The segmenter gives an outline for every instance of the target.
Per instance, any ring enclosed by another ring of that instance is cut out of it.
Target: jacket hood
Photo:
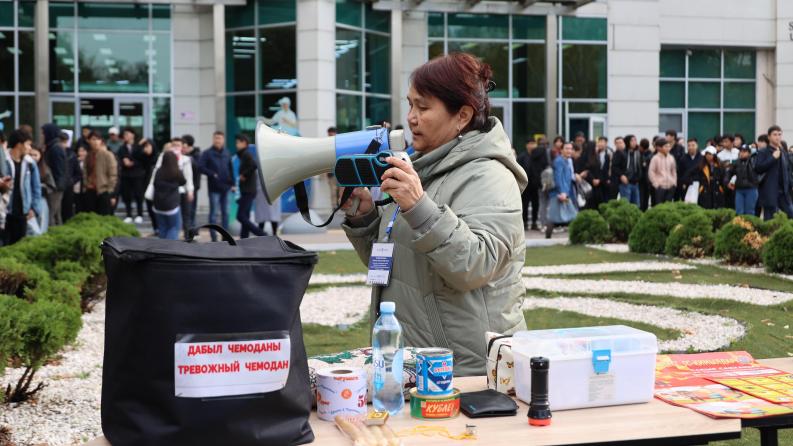
[[[59,137],[61,131],[55,124],[49,123],[42,126],[42,130],[44,135],[45,144],[48,145]]]
[[[456,138],[425,154],[420,153],[412,159],[414,168],[419,175],[422,181],[429,181],[469,162],[479,159],[491,159],[499,162],[509,169],[515,178],[522,192],[528,184],[527,175],[521,166],[517,163],[514,151],[500,121],[495,117],[489,117],[489,130],[484,132],[476,130],[465,133],[461,138]]]

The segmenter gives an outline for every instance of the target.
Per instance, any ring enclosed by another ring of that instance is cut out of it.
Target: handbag
[[[577,197],[577,201],[580,209],[581,208],[585,207],[587,200],[592,196],[593,188],[586,180],[576,181]]]
[[[101,244],[108,281],[101,414],[103,432],[112,446],[263,445],[294,445],[312,442],[315,437],[308,422],[312,401],[299,307],[318,256],[276,237],[256,237],[236,242],[222,227],[206,225],[222,235],[224,242],[199,243],[143,238],[108,238]],[[192,241],[198,230],[189,230],[188,241]]]
[[[554,174],[552,166],[549,166],[542,171],[540,178],[541,182],[542,190],[547,192],[555,188]]]
[[[548,212],[548,220],[555,224],[565,224],[571,222],[577,215],[578,211],[573,201],[569,198],[564,202],[560,202],[556,196],[549,197]]]
[[[699,181],[693,181],[687,190],[684,200],[686,203],[690,203],[697,204],[698,202],[700,184]]]
[[[503,335],[493,332],[486,332],[487,346],[487,374],[488,388],[509,395],[515,395],[514,370],[514,359],[512,351],[512,335]]]

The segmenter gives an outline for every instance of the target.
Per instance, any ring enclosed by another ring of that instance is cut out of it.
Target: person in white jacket
[[[148,200],[153,200],[154,194],[154,188],[153,184],[157,169],[161,166],[164,153],[170,151],[176,154],[178,161],[179,168],[186,181],[185,185],[179,187],[180,194],[186,195],[187,202],[192,202],[194,199],[194,187],[192,171],[192,165],[190,157],[182,154],[182,146],[184,143],[182,139],[178,137],[173,137],[170,142],[165,144],[162,152],[157,160],[149,183],[146,190],[145,197]]]

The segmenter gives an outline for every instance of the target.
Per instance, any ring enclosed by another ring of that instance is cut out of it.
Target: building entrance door
[[[152,125],[148,99],[135,97],[81,97],[76,100],[72,98],[52,98],[50,106],[50,120],[63,129],[73,129],[75,141],[80,137],[80,129],[85,126],[90,127],[100,133],[103,138],[107,138],[110,127],[118,127],[120,131],[128,127],[134,130],[138,138],[144,137],[151,137]]]

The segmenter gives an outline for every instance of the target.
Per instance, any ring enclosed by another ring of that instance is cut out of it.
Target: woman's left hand
[[[389,194],[400,207],[401,211],[408,211],[420,200],[424,193],[419,176],[415,171],[410,163],[398,158],[390,157],[385,160],[394,166],[386,171],[381,178],[382,182],[381,187],[382,191]]]

